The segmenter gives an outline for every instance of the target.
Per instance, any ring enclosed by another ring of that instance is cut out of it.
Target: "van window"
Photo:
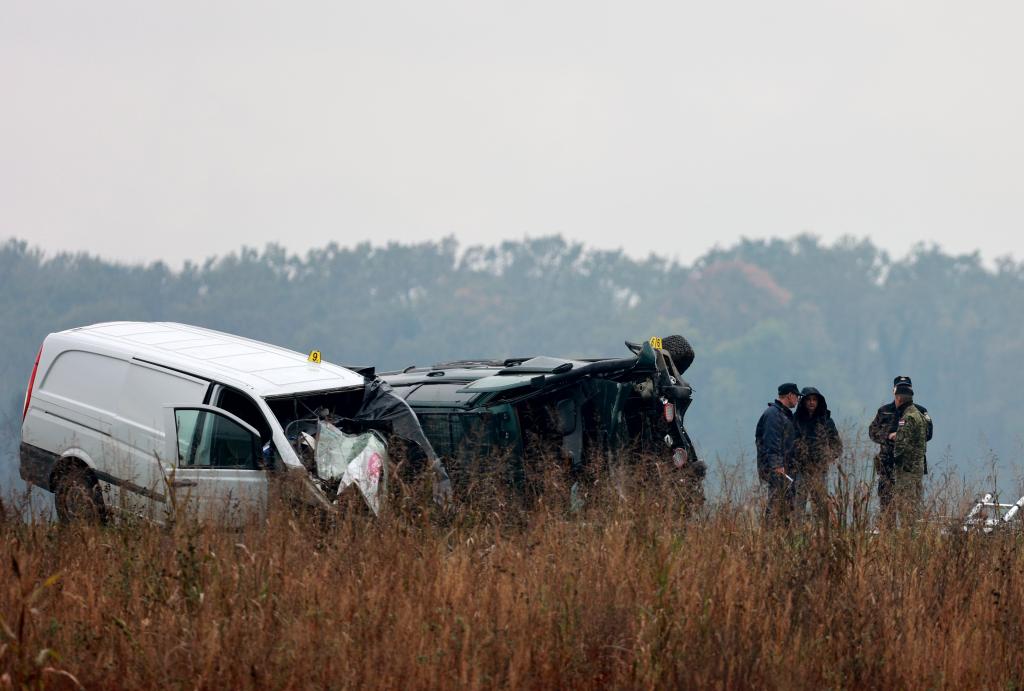
[[[145,427],[155,430],[162,429],[164,406],[202,403],[209,383],[186,375],[159,369],[135,362],[129,366],[118,407],[119,413],[122,417]]]
[[[118,408],[118,400],[129,363],[119,359],[85,351],[69,350],[60,354],[51,365],[40,387],[41,391],[100,410],[114,413]]]
[[[178,451],[178,466],[184,468],[240,468],[257,469],[255,450],[251,433],[229,418],[207,410],[175,409],[175,417]]]
[[[475,413],[449,412],[430,413],[426,412],[417,412],[417,416],[426,435],[437,454],[443,457],[462,454],[469,455],[485,455],[491,452],[490,430],[486,417]]]
[[[262,443],[270,440],[272,435],[270,427],[263,413],[253,399],[238,390],[228,387],[222,387],[216,406],[241,419],[259,431]]]
[[[454,455],[456,444],[453,438],[453,415],[448,413],[430,413],[416,412],[424,432],[436,453],[443,457],[450,457]]]

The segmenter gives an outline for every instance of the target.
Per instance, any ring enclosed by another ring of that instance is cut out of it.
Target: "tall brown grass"
[[[425,487],[409,487],[381,521],[354,510],[332,524],[283,510],[238,532],[183,521],[166,529],[142,523],[70,528],[7,516],[0,527],[0,687],[93,688],[422,688],[598,688],[735,687],[1016,688],[1024,682],[1024,551],[1020,532],[974,536],[925,525],[874,534],[867,529],[866,486],[850,480],[837,485],[839,509],[828,522],[767,531],[750,497],[729,495],[691,520],[683,518],[674,486],[655,481],[626,488],[605,478],[590,478],[585,509],[570,513],[564,486],[554,480],[544,493],[528,501],[480,487],[479,500],[448,511],[424,508]]]

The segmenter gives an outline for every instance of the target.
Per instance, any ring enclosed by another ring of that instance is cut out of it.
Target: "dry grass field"
[[[224,531],[185,522],[165,528],[142,524],[71,528],[6,516],[0,528],[0,688],[673,688],[1019,688],[1024,680],[1024,551],[1021,534],[981,535],[945,534],[936,526],[871,534],[862,487],[840,491],[841,520],[766,531],[754,510],[728,494],[695,519],[682,520],[673,490],[655,484],[621,493],[598,481],[581,513],[568,513],[565,493],[557,484],[528,506],[493,493],[456,511],[421,510],[424,488],[408,488],[388,516],[375,522],[357,510],[331,525],[284,510],[240,531]]]

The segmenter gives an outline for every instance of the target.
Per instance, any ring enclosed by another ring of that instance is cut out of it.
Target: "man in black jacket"
[[[768,489],[768,501],[765,516],[768,521],[787,523],[793,510],[792,479],[787,473],[787,468],[791,467],[794,456],[795,433],[792,410],[799,400],[799,389],[795,383],[786,383],[779,386],[777,399],[769,404],[757,423],[755,434],[758,474],[760,480]]]
[[[880,407],[869,427],[869,438],[879,445],[879,451],[875,458],[875,470],[878,481],[877,489],[880,508],[883,514],[887,512],[893,496],[895,478],[894,443],[892,436],[898,431],[900,416],[895,400]],[[926,408],[913,402],[926,421],[926,441],[931,441],[933,434],[932,420]],[[897,386],[913,387],[910,376],[897,376],[893,382],[894,400]],[[924,473],[927,474],[927,459],[924,463]]]

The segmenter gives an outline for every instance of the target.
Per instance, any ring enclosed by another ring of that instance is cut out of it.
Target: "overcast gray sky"
[[[61,2],[0,0],[0,238],[18,236],[49,251],[85,249],[108,257],[178,262],[277,240],[295,251],[325,244],[436,239],[451,234],[468,244],[558,232],[592,246],[669,254],[685,261],[736,239],[813,232],[829,240],[847,234],[869,237],[899,255],[919,241],[935,241],[949,250],[1024,257],[1024,95],[1020,74],[1024,61],[1024,2],[753,0],[717,2],[476,1],[324,2]]]

